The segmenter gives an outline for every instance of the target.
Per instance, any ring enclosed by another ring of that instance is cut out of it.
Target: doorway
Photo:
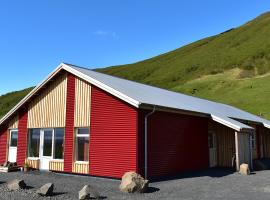
[[[43,170],[49,170],[49,163],[53,158],[53,149],[54,133],[54,129],[44,129],[40,130],[40,169]]]
[[[10,130],[9,141],[8,161],[13,163],[16,162],[17,154],[17,148],[18,134],[18,130]]]
[[[211,131],[208,134],[208,138],[209,154],[209,166],[212,167],[216,167],[217,165],[217,144],[216,133]]]

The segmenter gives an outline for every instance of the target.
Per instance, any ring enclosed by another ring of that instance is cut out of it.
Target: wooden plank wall
[[[51,161],[50,160],[49,166],[49,170],[52,171],[60,171],[58,172],[64,171],[64,161],[60,161],[55,160]]]
[[[263,128],[262,135],[263,151],[263,157],[266,158],[270,158],[270,130],[266,128]]]
[[[90,127],[90,120],[91,92],[91,85],[88,83],[82,80],[77,77],[75,83],[75,112],[74,123],[74,127]]]
[[[232,167],[232,158],[235,152],[235,134],[234,130],[222,125],[215,122],[211,120],[209,120],[209,131],[212,131],[216,133],[217,143],[217,165],[220,167]]]
[[[18,129],[19,117],[17,113],[9,122],[9,129]]]
[[[49,83],[48,87],[43,90],[39,95],[30,102],[28,113],[28,128],[42,128],[61,127],[65,127],[66,107],[67,80],[67,74],[63,74],[55,80]]]
[[[89,164],[85,163],[86,164],[82,163],[73,163],[72,172],[82,174],[88,174],[89,172]]]
[[[27,159],[26,158],[25,163],[28,163],[30,167],[31,168],[35,169],[39,169],[39,163],[40,163],[39,159]]]

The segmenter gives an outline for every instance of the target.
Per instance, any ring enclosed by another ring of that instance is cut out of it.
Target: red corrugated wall
[[[71,74],[68,74],[67,79],[67,92],[66,111],[66,120],[65,137],[64,156],[64,171],[67,172],[72,172],[73,153],[74,139],[74,119],[75,99],[75,76]]]
[[[161,112],[157,112],[149,117],[148,130],[148,172],[149,178],[152,178],[164,176],[175,175],[183,172],[208,168],[209,164],[208,141],[208,127],[207,118],[198,117],[173,113]],[[140,114],[140,126],[145,126],[144,125],[143,121],[146,111],[140,111],[144,114]],[[143,171],[143,164],[144,166],[143,157],[145,156],[141,156],[140,167],[141,174]],[[142,127],[141,127],[140,140],[143,143],[144,132]],[[141,148],[144,144],[140,144]],[[143,151],[139,154],[143,155]]]
[[[8,138],[8,131],[7,127],[1,127],[0,130],[0,164],[3,164],[7,159],[7,146],[8,140],[7,142]]]
[[[18,165],[22,166],[24,165],[27,154],[27,128],[28,112],[27,108],[24,108],[19,111],[19,117],[18,132],[18,136],[17,153],[17,161]]]
[[[121,178],[124,173],[128,171],[137,171],[137,123],[138,113],[136,109],[115,97],[93,86],[92,85],[91,106],[91,117],[90,140],[90,175],[112,177],[117,178]]]

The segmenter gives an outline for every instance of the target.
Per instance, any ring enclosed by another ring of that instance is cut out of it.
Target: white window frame
[[[18,144],[18,129],[10,129],[9,132],[9,147],[17,148]],[[11,146],[11,136],[13,132],[17,132],[17,146]]]
[[[88,154],[88,161],[78,161],[77,159],[78,147],[78,143],[77,138],[88,137],[89,139],[89,149],[90,147],[90,127],[78,127],[76,128],[75,129],[75,146],[74,159],[75,163],[80,164],[88,164],[89,162],[89,151]],[[81,129],[88,129],[88,134],[78,134],[78,130]]]

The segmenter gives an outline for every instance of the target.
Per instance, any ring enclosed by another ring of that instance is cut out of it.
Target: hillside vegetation
[[[97,71],[108,74],[132,80],[187,94],[230,104],[266,118],[270,119],[270,21],[270,11],[245,24],[237,28],[234,28],[217,35],[203,39],[175,50],[137,63],[119,66],[108,67],[101,69],[97,69]],[[30,90],[23,90],[25,91],[12,93],[0,97],[0,116],[5,113],[20,99]]]

